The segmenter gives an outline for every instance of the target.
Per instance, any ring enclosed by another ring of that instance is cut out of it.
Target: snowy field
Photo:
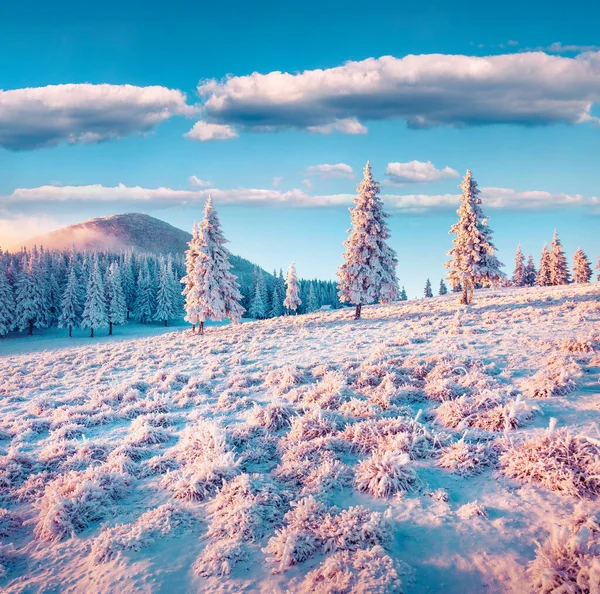
[[[362,321],[354,322],[348,309],[209,329],[203,338],[179,331],[146,338],[92,343],[71,348],[0,356],[0,588],[4,592],[446,592],[552,592],[565,578],[573,582],[568,592],[599,592],[600,557],[600,285],[478,291],[473,307],[461,308],[456,295],[364,308]]]

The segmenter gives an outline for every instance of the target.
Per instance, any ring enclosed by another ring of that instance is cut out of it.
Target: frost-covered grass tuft
[[[296,414],[294,408],[288,404],[283,402],[272,402],[264,406],[256,406],[249,416],[249,421],[257,424],[271,431],[276,431],[291,424],[292,417]]]
[[[600,517],[582,515],[577,509],[575,516],[567,525],[554,525],[548,539],[538,546],[535,559],[530,563],[528,571],[534,590],[540,594],[564,593],[575,594],[597,594],[600,590]]]
[[[318,437],[322,437],[335,432],[339,429],[340,424],[336,415],[328,412],[316,407],[310,409],[303,415],[292,418],[291,427],[286,439],[293,441],[307,441]]]
[[[568,357],[552,356],[545,361],[543,367],[535,374],[523,383],[523,390],[528,397],[535,398],[548,398],[548,397],[565,395],[576,389],[582,374],[581,366],[574,360]]]
[[[600,496],[600,447],[584,438],[573,436],[565,428],[553,431],[547,430],[542,434],[512,446],[500,456],[500,465],[503,473],[508,477],[522,482],[541,486],[549,490],[580,498]]]
[[[476,442],[472,443],[462,439],[442,449],[441,457],[437,461],[439,466],[462,476],[467,476],[476,474],[481,472],[494,461],[495,457],[494,453],[487,444]]]
[[[596,343],[592,338],[578,337],[573,338],[566,338],[559,342],[560,349],[565,353],[572,354],[582,354],[593,353],[596,349]]]
[[[457,514],[461,519],[466,521],[478,516],[482,517],[487,518],[487,510],[479,501],[473,501],[463,505],[457,510]]]
[[[417,481],[417,475],[411,463],[408,454],[398,454],[388,451],[376,453],[369,458],[359,463],[355,473],[355,485],[357,490],[370,493],[374,497],[384,498],[399,492],[414,491]]]
[[[18,514],[8,509],[0,508],[0,537],[5,538],[9,537],[21,527],[23,523],[23,518]]]

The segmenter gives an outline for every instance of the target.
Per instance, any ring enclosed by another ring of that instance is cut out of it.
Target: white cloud
[[[210,123],[203,121],[198,121],[189,132],[185,134],[185,137],[202,142],[212,140],[229,140],[237,137],[238,133],[229,125]]]
[[[349,165],[342,163],[336,164],[321,164],[307,167],[304,173],[308,176],[317,176],[323,179],[332,178],[345,178],[350,179],[354,178],[354,174],[353,170]]]
[[[391,182],[396,183],[423,183],[448,178],[458,177],[459,175],[457,171],[447,166],[442,169],[437,169],[430,161],[422,162],[416,160],[404,163],[394,162],[388,163],[386,170],[386,174]]]
[[[199,188],[210,187],[212,186],[212,182],[198,178],[196,175],[192,175],[189,179],[190,185],[195,188]]]
[[[130,85],[90,84],[64,84],[34,88],[0,91],[0,146],[11,150],[32,149],[64,143],[94,143],[150,131],[159,123],[175,115],[191,115],[195,110],[186,104],[186,97],[182,92],[159,86],[139,87]]]
[[[46,186],[16,189],[8,196],[0,197],[0,202],[7,207],[22,207],[25,203],[37,205],[38,210],[61,203],[98,203],[117,202],[156,208],[203,203],[210,195],[216,203],[224,204],[285,206],[292,207],[332,207],[353,205],[354,194],[313,195],[304,190],[294,189],[285,192],[275,189],[258,189],[240,188],[228,189],[210,188],[190,190],[180,190],[169,188],[155,188],[131,187],[120,184],[116,186],[91,185],[85,186]],[[521,191],[505,188],[483,187],[482,192],[485,208],[514,210],[521,209],[541,209],[575,207],[600,207],[600,199],[596,197],[585,197],[579,194],[552,193],[544,191]],[[434,209],[457,209],[459,204],[459,194],[381,194],[387,208],[393,211],[422,212]]]
[[[272,180],[272,186],[277,188],[283,179],[283,177],[279,176],[275,176]]]
[[[600,102],[600,52],[567,57],[538,52],[527,52],[479,57],[462,55],[410,55],[400,58],[389,56],[349,62],[335,68],[310,70],[294,74],[275,71],[265,74],[255,73],[245,76],[230,76],[222,80],[202,80],[197,90],[204,101],[203,118],[209,122],[233,127],[237,130],[270,131],[293,128],[325,133],[336,130],[346,133],[365,133],[363,122],[396,119],[406,121],[410,127],[421,128],[441,125],[468,126],[493,124],[542,125],[557,123],[575,124],[598,121],[591,114],[592,104]]]
[[[302,180],[302,183],[307,190],[308,190],[312,189],[312,183],[310,179],[306,179]]]
[[[594,52],[600,50],[600,46],[594,45],[578,45],[568,44],[564,45],[560,42],[555,42],[550,45],[544,48],[539,48],[552,53],[571,53]]]

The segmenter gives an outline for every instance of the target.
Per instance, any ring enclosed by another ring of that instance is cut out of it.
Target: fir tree
[[[127,320],[130,316],[134,309],[136,294],[136,286],[133,265],[133,259],[132,252],[127,252],[124,256],[121,269],[121,279],[127,310]]]
[[[515,286],[521,287],[526,285],[526,271],[524,263],[524,257],[519,244],[516,254],[515,259],[515,269],[513,275],[512,281]]]
[[[400,293],[400,301],[406,301],[408,300],[406,291],[404,287],[405,286],[403,286]]]
[[[567,284],[570,282],[570,277],[568,263],[560,241],[555,230],[553,239],[550,245],[550,276],[551,284],[555,286]]]
[[[445,281],[444,283],[444,279],[442,279],[440,280],[439,291],[439,295],[442,296],[447,294],[448,292],[448,290]]]
[[[431,283],[429,278],[427,278],[424,290],[424,296],[427,298],[433,297],[433,295]]]
[[[186,275],[181,282],[185,284],[184,294],[186,294],[186,320],[194,325],[199,323],[199,333],[204,334],[204,322],[209,319],[218,321],[228,317],[233,323],[238,323],[245,309],[239,304],[242,297],[236,278],[230,271],[229,251],[224,247],[227,241],[223,235],[218,216],[212,205],[210,197],[205,204],[204,219],[190,243],[187,258],[190,263]]]
[[[15,327],[15,304],[13,288],[9,282],[6,265],[1,258],[1,251],[0,254],[0,337],[3,337]]]
[[[278,317],[283,315],[283,302],[282,297],[280,292],[280,288],[279,279],[275,278],[272,291],[271,298],[271,308],[269,312],[269,317]]]
[[[301,305],[302,301],[299,295],[299,287],[294,262],[292,262],[289,267],[286,280],[286,296],[283,305],[289,311],[297,312],[298,307]]]
[[[307,312],[312,312],[316,311],[319,307],[314,285],[311,281],[309,284],[308,296],[307,301]]]
[[[69,332],[69,337],[72,337],[72,329],[80,324],[82,311],[81,302],[82,302],[81,291],[76,272],[76,267],[74,263],[74,258],[72,257],[70,269],[66,287],[61,302],[61,312],[58,321],[58,328],[68,328]]]
[[[574,255],[573,277],[573,281],[580,284],[589,283],[591,279],[592,275],[591,263],[581,248],[578,248]]]
[[[81,328],[90,328],[90,337],[94,338],[94,330],[108,326],[108,319],[104,287],[98,259],[96,256],[90,272],[85,303],[82,316]]]
[[[46,327],[47,317],[46,313],[45,294],[43,286],[43,280],[39,274],[39,268],[35,262],[37,250],[28,259],[23,261],[23,268],[18,276],[15,293],[16,311],[16,319],[17,327],[21,330],[28,329],[28,335],[33,335],[33,327],[42,328]]]
[[[178,309],[177,304],[178,297],[173,274],[172,265],[170,261],[160,265],[160,272],[158,286],[156,304],[157,302],[156,311],[154,317],[155,321],[162,321],[164,326],[168,326],[168,321],[175,318]]]
[[[255,275],[255,279],[254,294],[251,301],[249,312],[250,317],[256,319],[263,319],[267,317],[267,306],[264,294],[264,281],[262,271],[258,270]]]
[[[530,287],[535,285],[536,281],[537,273],[532,255],[529,255],[526,267],[525,268],[525,285]]]
[[[397,260],[396,254],[385,242],[391,237],[385,220],[389,215],[383,211],[383,204],[379,196],[380,186],[373,178],[370,163],[367,161],[362,182],[357,189],[358,195],[354,200],[355,206],[350,208],[352,228],[344,244],[346,248],[344,262],[340,267],[338,273],[340,301],[356,305],[355,319],[359,319],[361,315],[362,305],[375,302],[388,303],[396,300],[398,296],[398,287],[396,274]]]
[[[482,201],[479,197],[480,192],[470,170],[466,174],[460,187],[462,191],[461,204],[457,212],[460,220],[451,228],[450,233],[457,235],[453,241],[453,248],[447,253],[452,259],[445,264],[449,271],[449,279],[454,287],[462,282],[462,294],[461,303],[468,304],[472,302],[473,292],[476,284],[490,284],[499,282],[503,275],[500,269],[502,265],[495,256],[495,249],[492,239],[492,232],[487,223],[488,219],[483,214],[481,207]]]
[[[536,285],[541,286],[550,286],[552,283],[551,269],[550,254],[546,244],[544,244],[540,261],[540,264],[536,279]]]
[[[109,335],[113,334],[113,325],[121,325],[126,323],[128,310],[127,309],[126,300],[123,289],[120,268],[116,261],[111,263],[107,271],[106,291],[108,311]]]
[[[152,320],[152,289],[149,269],[147,260],[144,260],[144,262],[138,273],[138,277],[136,293],[136,300],[134,306],[134,316],[137,321],[143,324],[146,324]]]

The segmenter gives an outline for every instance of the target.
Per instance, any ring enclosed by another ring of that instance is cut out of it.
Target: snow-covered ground
[[[455,295],[363,309],[363,320],[354,322],[349,309],[210,329],[203,338],[179,331],[146,338],[94,343],[77,347],[0,356],[0,589],[4,592],[481,592],[552,592],[564,575],[580,584],[569,592],[597,592],[600,573],[600,429],[600,286],[593,285],[477,292],[473,307],[460,308]]]

